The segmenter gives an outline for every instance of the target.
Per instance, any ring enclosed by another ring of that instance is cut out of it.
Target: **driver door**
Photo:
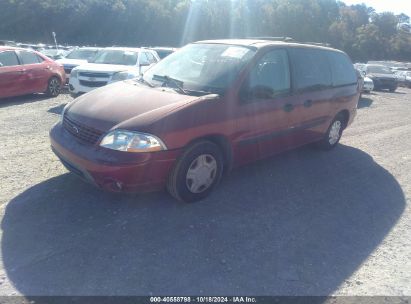
[[[238,162],[243,163],[268,156],[279,152],[288,148],[290,142],[289,117],[293,109],[293,97],[291,96],[290,73],[287,51],[284,49],[276,49],[267,52],[260,58],[249,74],[240,91],[240,104],[238,107],[237,129],[240,135],[237,142],[238,154]]]

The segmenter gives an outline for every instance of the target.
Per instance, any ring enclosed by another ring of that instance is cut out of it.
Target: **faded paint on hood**
[[[78,98],[69,105],[66,114],[80,123],[101,131],[108,131],[114,128],[121,128],[121,124],[131,120],[136,121],[135,128],[148,124],[162,117],[168,113],[178,108],[198,99],[200,97],[178,94],[173,89],[163,88],[151,88],[140,84],[133,80],[119,82],[97,89]]]

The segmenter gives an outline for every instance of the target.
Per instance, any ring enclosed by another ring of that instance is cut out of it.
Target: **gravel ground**
[[[411,295],[411,210],[409,205],[411,192],[411,90],[401,88],[395,93],[378,93],[367,95],[360,101],[356,121],[345,132],[339,147],[328,153],[307,147],[235,170],[208,199],[200,203],[188,205],[175,202],[165,193],[138,195],[120,195],[101,192],[68,173],[49,149],[48,129],[57,121],[63,106],[72,98],[65,94],[50,100],[41,95],[0,100],[0,190],[1,242],[0,295],[141,295],[158,294],[190,295]]]

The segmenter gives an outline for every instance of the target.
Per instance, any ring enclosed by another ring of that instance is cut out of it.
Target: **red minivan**
[[[263,40],[214,40],[194,43],[188,45],[167,57],[147,71],[142,77],[109,85],[77,98],[65,107],[60,120],[50,131],[52,149],[68,169],[99,187],[113,191],[149,191],[167,188],[170,194],[179,200],[190,202],[202,199],[210,193],[224,174],[234,167],[290,149],[314,142],[328,150],[337,145],[344,129],[352,122],[355,115],[360,92],[355,71],[349,57],[343,52],[329,48],[305,44]]]
[[[61,84],[65,83],[65,75],[64,68],[47,57],[37,52],[29,50],[4,46],[0,46],[0,98],[16,96],[34,93],[45,93],[49,96],[53,97],[59,95]]]

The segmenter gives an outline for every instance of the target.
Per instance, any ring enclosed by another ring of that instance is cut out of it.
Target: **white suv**
[[[70,93],[74,95],[88,92],[94,89],[114,82],[137,77],[141,75],[151,66],[160,60],[155,51],[137,48],[125,48],[114,47],[101,49],[89,63],[81,65],[73,69],[71,72],[69,84]]]

